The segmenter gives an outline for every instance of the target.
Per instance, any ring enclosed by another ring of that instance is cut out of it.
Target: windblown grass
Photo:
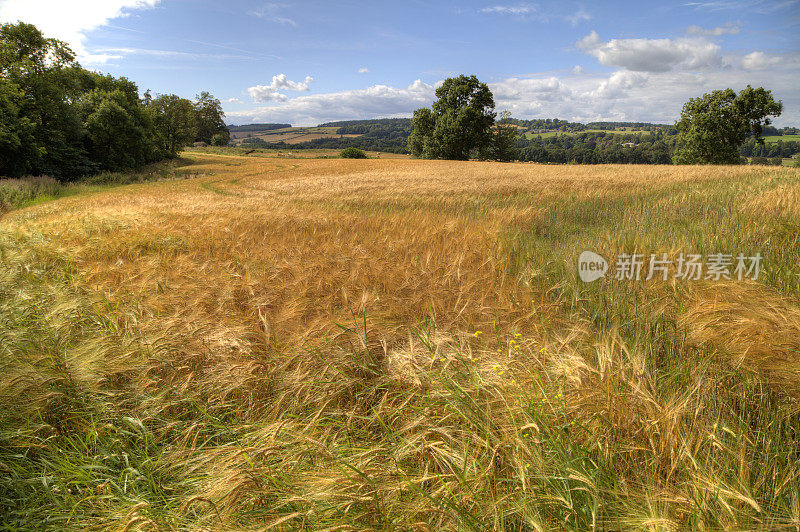
[[[44,528],[252,530],[581,530],[794,529],[800,526],[800,263],[797,170],[741,167],[552,166],[411,161],[284,160],[191,153],[196,179],[133,185],[11,212],[3,219],[0,243],[0,520],[8,529]],[[618,253],[762,253],[766,270],[757,281],[580,282],[576,272],[577,255],[587,248],[611,258]]]

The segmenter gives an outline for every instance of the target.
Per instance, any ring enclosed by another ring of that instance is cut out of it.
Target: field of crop
[[[194,148],[187,148],[186,153],[227,156],[233,155],[238,156],[256,158],[305,159],[321,159],[339,158],[342,149],[305,149],[292,151],[291,148],[281,150],[275,149],[256,149],[250,148],[246,145],[237,147],[214,147],[214,146]],[[369,158],[408,159],[410,156],[406,154],[397,154],[393,153],[370,151],[368,149],[365,153]]]
[[[324,138],[356,137],[360,135],[337,135],[338,127],[292,127],[279,129],[263,131],[232,132],[231,139],[238,146],[245,138],[257,138],[267,142],[284,142],[288,144],[297,144],[317,139]]]
[[[12,211],[0,221],[0,523],[10,529],[40,528],[235,530],[648,530],[797,529],[800,518],[800,170],[779,167],[571,166],[406,160],[283,159],[184,153],[185,170],[198,177],[123,186]],[[586,249],[610,259],[622,253],[762,254],[764,268],[757,280],[614,280],[611,275],[587,285],[578,278],[577,257]]]

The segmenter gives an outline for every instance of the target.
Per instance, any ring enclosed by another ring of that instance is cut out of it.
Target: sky
[[[69,42],[83,67],[135,80],[142,92],[173,93],[189,98],[206,89],[222,101],[227,123],[283,122],[304,126],[339,120],[410,116],[414,109],[432,104],[436,87],[449,76],[474,73],[492,89],[498,111],[509,110],[516,119],[557,118],[584,122],[602,120],[674,123],[685,101],[716,89],[763,85],[784,103],[784,114],[773,123],[800,127],[800,0],[586,1],[561,0],[554,2],[407,0],[400,2],[371,1],[147,0],[0,0],[0,22],[24,21],[37,25],[46,35]]]

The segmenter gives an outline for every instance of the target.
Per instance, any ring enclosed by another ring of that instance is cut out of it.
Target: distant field
[[[251,138],[257,138],[270,143],[284,142],[288,144],[297,144],[321,138],[341,138],[336,133],[339,127],[293,127],[262,131],[232,131],[231,138],[235,145],[240,145],[244,139]],[[356,137],[360,135],[344,135],[341,137]]]
[[[257,149],[249,148],[245,145],[236,147],[219,147],[187,148],[185,153],[201,153],[232,156],[279,158],[309,159],[324,158],[338,158],[341,151],[340,149],[301,149],[293,151],[289,148],[281,150],[275,149]],[[368,157],[386,159],[409,159],[410,155],[371,151],[365,151]]]
[[[582,133],[600,133],[625,134],[635,134],[640,133],[645,134],[649,134],[649,131],[636,130],[632,129],[616,130],[587,129],[579,132],[571,132],[551,131],[543,133],[526,133],[526,138],[531,139],[540,136],[543,138],[548,138],[560,135],[574,135]]]
[[[270,151],[238,156],[231,150],[187,151],[165,179],[78,194],[6,213],[0,220],[0,526],[10,530],[315,530],[344,531],[798,530],[800,516],[800,170],[760,166],[549,165],[410,160],[285,159]],[[645,279],[651,254],[678,262],[680,253],[762,255],[758,279]],[[610,273],[589,285],[579,279],[577,258],[589,249],[609,259]],[[616,260],[634,252],[645,255],[641,280],[616,279]]]
[[[784,135],[780,136],[763,136],[765,142],[769,143],[773,143],[779,141],[788,142],[792,142],[792,141],[796,142],[800,141],[800,135]]]

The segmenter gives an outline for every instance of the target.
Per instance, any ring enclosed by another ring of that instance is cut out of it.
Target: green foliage
[[[197,120],[197,131],[196,140],[205,142],[212,145],[222,146],[227,145],[230,140],[230,133],[223,120],[224,116],[220,101],[204,90],[202,93],[196,97],[195,106]]]
[[[170,158],[176,157],[181,148],[192,142],[196,138],[198,129],[198,122],[192,102],[172,94],[160,95],[153,99],[147,106],[152,117],[155,128],[155,137],[158,147],[163,155]]]
[[[368,157],[364,151],[354,147],[348,147],[341,151],[340,156],[342,158],[362,159],[366,159]]]
[[[0,176],[49,175],[61,179],[73,179],[86,174],[127,171],[166,157],[174,157],[183,146],[196,139],[227,145],[229,137],[219,102],[206,92],[201,93],[196,103],[170,94],[152,99],[148,93],[141,100],[136,84],[123,77],[117,78],[85,70],[76,61],[73,53],[64,42],[46,38],[34,25],[19,23],[0,25],[0,124]]]
[[[501,113],[500,118],[495,127],[492,153],[492,158],[499,161],[515,161],[518,157],[518,151],[515,146],[519,136],[519,129],[512,122],[510,111],[506,110]]]
[[[681,118],[677,125],[681,147],[676,151],[674,161],[679,164],[737,164],[741,161],[738,149],[751,134],[758,142],[763,143],[761,136],[763,128],[771,123],[769,116],[780,116],[783,103],[774,101],[771,92],[760,87],[754,90],[750,85],[738,94],[733,89],[717,90],[698,98],[690,99],[683,107]]]
[[[466,160],[472,157],[485,158],[491,149],[492,141],[492,126],[495,120],[494,103],[493,95],[486,84],[480,82],[476,76],[462,75],[456,78],[448,78],[436,91],[437,98],[431,109],[424,108],[416,110],[412,120],[413,130],[408,142],[409,151],[416,157],[458,160]]]

